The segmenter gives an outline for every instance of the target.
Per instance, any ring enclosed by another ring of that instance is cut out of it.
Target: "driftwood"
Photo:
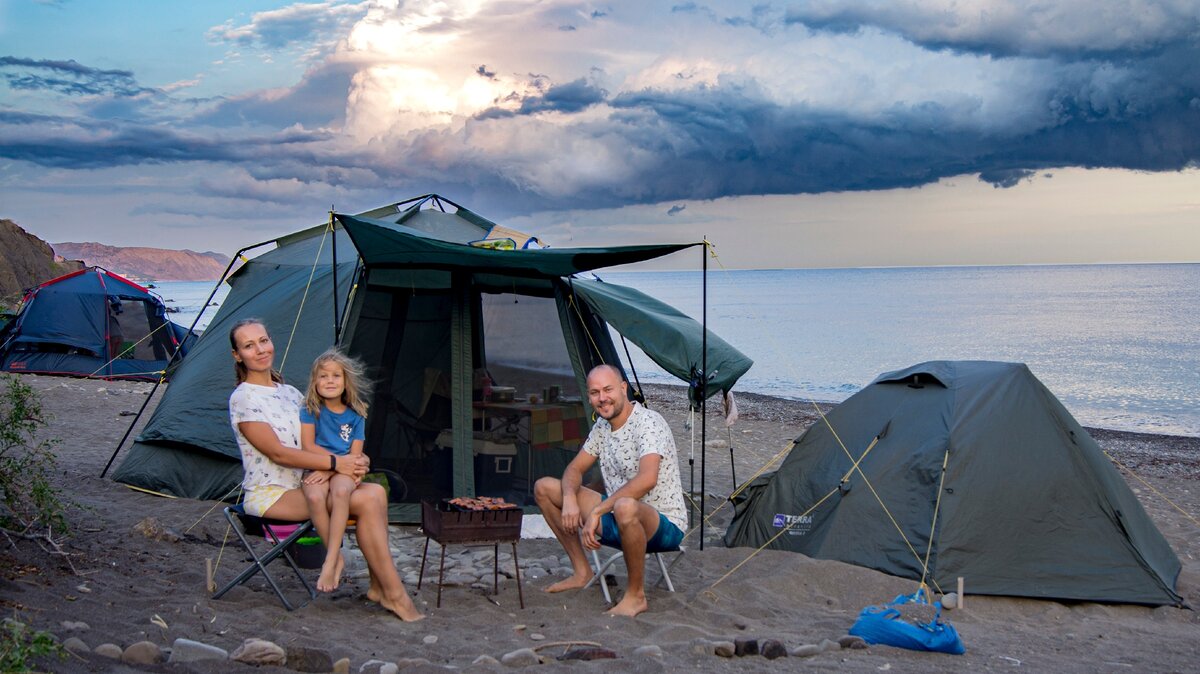
[[[61,544],[53,538],[52,529],[48,527],[45,532],[37,533],[29,533],[34,523],[32,523],[23,531],[17,531],[0,526],[0,531],[8,540],[11,547],[16,548],[16,544],[13,538],[35,541],[45,553],[61,556],[66,561],[71,570],[73,575],[80,575],[70,558],[70,554],[63,549]]]

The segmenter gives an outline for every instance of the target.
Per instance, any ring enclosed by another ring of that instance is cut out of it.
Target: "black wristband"
[[[336,455],[330,454],[330,471],[336,472],[337,468],[336,459]]]

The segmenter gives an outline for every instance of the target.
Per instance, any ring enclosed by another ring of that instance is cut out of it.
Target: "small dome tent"
[[[183,356],[192,339],[188,330],[168,320],[162,300],[142,286],[100,267],[89,267],[45,282],[27,292],[18,315],[0,331],[0,369],[11,372],[67,375],[109,379],[159,380],[172,360]]]
[[[1180,561],[1101,448],[1024,364],[975,361],[934,361],[881,375],[799,436],[779,470],[759,478],[743,492],[724,540],[728,546],[765,546],[855,564],[948,589],[962,576],[970,593],[1159,605],[1182,604],[1175,587]]]

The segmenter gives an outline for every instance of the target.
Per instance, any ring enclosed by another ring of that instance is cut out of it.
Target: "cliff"
[[[0,219],[0,308],[10,307],[18,301],[23,290],[53,278],[83,268],[82,264],[76,261],[56,261],[54,252],[48,243],[27,232],[14,222],[7,219]]]
[[[115,273],[140,281],[213,281],[219,279],[229,262],[229,257],[211,252],[199,253],[189,250],[173,250],[143,247],[116,247],[93,242],[79,243],[66,242],[51,244],[55,252],[66,258],[83,260],[86,265],[98,265]]]

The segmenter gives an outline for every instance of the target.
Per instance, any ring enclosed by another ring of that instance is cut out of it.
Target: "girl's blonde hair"
[[[309,412],[318,417],[323,406],[323,400],[317,390],[317,379],[320,368],[329,363],[334,363],[342,367],[344,388],[341,398],[342,403],[352,409],[362,417],[366,418],[369,405],[365,399],[369,392],[370,383],[365,374],[365,365],[359,360],[347,355],[335,347],[326,351],[316,358],[311,369],[309,384],[305,398],[305,405]]]

